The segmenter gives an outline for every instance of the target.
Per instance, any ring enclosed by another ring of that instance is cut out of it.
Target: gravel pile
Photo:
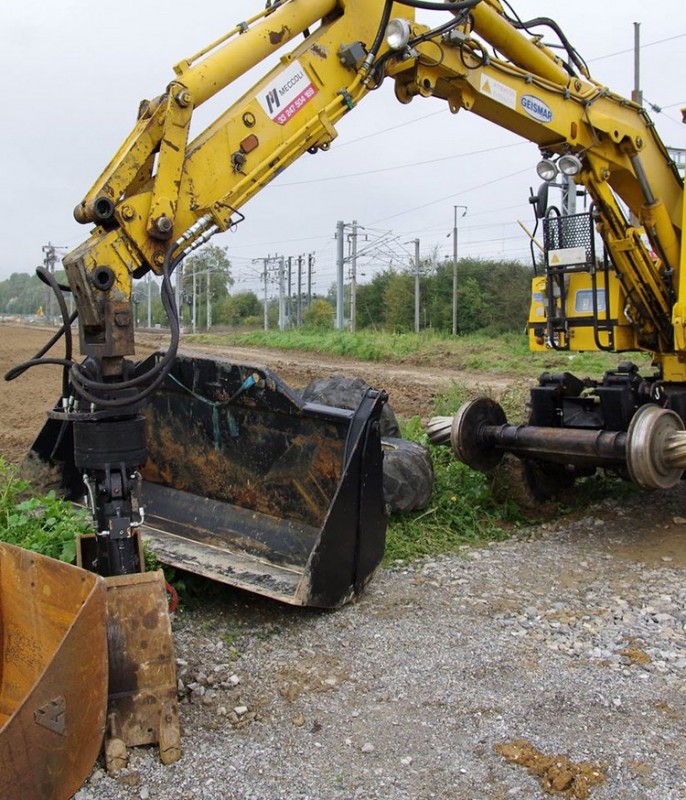
[[[379,572],[360,602],[333,613],[285,608],[227,590],[199,610],[178,612],[174,621],[183,730],[183,757],[177,764],[163,768],[152,748],[133,751],[128,768],[109,778],[99,765],[75,800],[227,800],[363,800],[367,799],[540,800],[553,796],[600,800],[683,800],[686,796],[686,591],[680,558],[658,554],[647,566],[626,555],[633,543],[670,530],[685,544],[686,522],[677,516],[685,498],[681,490],[661,500],[640,495],[624,509],[609,503],[578,519],[537,528],[523,538]]]

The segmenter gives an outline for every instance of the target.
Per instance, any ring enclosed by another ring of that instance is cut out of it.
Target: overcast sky
[[[51,243],[69,250],[88,237],[88,229],[73,222],[72,211],[132,127],[140,99],[159,95],[173,76],[171,66],[263,8],[263,0],[205,0],[201,3],[152,0],[118,0],[113,4],[79,0],[6,2],[0,3],[0,65],[4,79],[0,151],[2,161],[0,281],[14,272],[31,272],[43,259],[42,246]],[[316,254],[316,290],[325,292],[335,277],[335,229],[337,220],[359,223],[371,239],[389,230],[394,239],[375,264],[382,268],[415,251],[410,241],[420,238],[420,254],[451,255],[454,204],[468,207],[459,221],[459,255],[526,259],[529,245],[517,221],[530,225],[529,187],[536,186],[537,147],[465,111],[453,117],[441,101],[417,99],[407,107],[396,102],[389,89],[371,95],[338,124],[339,134],[329,153],[303,157],[241,210],[248,218],[233,232],[214,237],[213,244],[227,246],[238,288],[258,289],[258,268],[252,261],[276,253],[288,256],[311,252]],[[601,0],[554,2],[547,0],[510,0],[521,19],[551,15],[587,61],[595,78],[628,97],[633,85],[634,22],[641,22],[641,76],[645,99],[664,108],[652,116],[667,145],[686,146],[680,110],[686,103],[686,25],[683,21],[683,4],[673,0]],[[420,20],[435,22],[442,17],[421,12]],[[228,89],[226,106],[235,99]]]

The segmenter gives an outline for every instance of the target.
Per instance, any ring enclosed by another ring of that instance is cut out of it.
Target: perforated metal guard
[[[590,212],[566,216],[549,216],[543,220],[544,240],[546,254],[553,250],[568,248],[584,248],[586,255],[585,265],[589,266],[593,264],[595,257],[594,227]]]

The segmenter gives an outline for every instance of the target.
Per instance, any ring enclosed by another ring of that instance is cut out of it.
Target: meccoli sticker
[[[299,62],[295,61],[290,65],[268,86],[261,93],[258,99],[262,107],[269,117],[280,125],[284,125],[302,109],[317,94],[317,90]]]
[[[538,121],[544,123],[550,123],[553,118],[553,113],[549,106],[542,100],[532,95],[523,95],[520,100],[521,107],[529,116]]]

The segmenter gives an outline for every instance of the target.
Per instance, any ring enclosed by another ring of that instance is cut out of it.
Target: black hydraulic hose
[[[39,267],[35,270],[37,275],[41,281],[52,287],[57,286],[61,292],[66,292],[71,293],[71,287],[66,284],[61,284],[53,280],[53,283],[47,279],[47,276],[54,277],[43,267]]]
[[[408,42],[408,47],[413,47],[425,41],[428,41],[447,32],[463,23],[463,20],[461,15],[454,19],[413,39]],[[381,70],[386,61],[395,56],[396,52],[392,50],[388,50],[373,65],[372,69],[377,85],[377,89],[381,82]]]
[[[400,4],[425,10],[448,11],[459,11],[468,10],[473,8],[482,0],[458,0],[458,2],[443,3],[435,2],[431,2],[431,0],[394,0]]]
[[[150,394],[168,375],[177,351],[180,338],[179,320],[170,276],[181,261],[181,256],[169,264],[170,250],[166,256],[162,271],[163,277],[161,296],[163,306],[169,320],[171,335],[170,345],[161,360],[147,372],[129,380],[109,383],[90,379],[80,370],[79,365],[73,364],[71,373],[72,381],[79,396],[88,402],[104,408],[121,408],[139,402]],[[145,388],[135,394],[117,398],[104,398],[96,393],[117,393],[138,387],[142,384],[146,384]]]
[[[78,318],[78,310],[69,315],[63,295],[63,291],[70,291],[69,287],[59,284],[51,273],[43,267],[38,267],[36,272],[41,281],[52,289],[58,301],[63,322],[58,330],[42,348],[37,352],[33,358],[12,368],[4,375],[4,379],[9,382],[17,378],[32,367],[45,364],[60,365],[64,366],[62,382],[63,395],[67,393],[68,387],[69,368],[73,365],[72,350],[73,350],[71,328],[71,324]],[[65,336],[65,359],[44,359],[45,354],[60,340],[61,336]]]
[[[541,17],[526,21],[516,19],[508,18],[508,22],[515,28],[519,30],[525,30],[530,33],[529,29],[534,27],[543,26],[551,28],[558,37],[569,57],[576,67],[585,75],[589,74],[588,66],[584,60],[573,46],[564,33],[557,22],[549,18]]]
[[[5,381],[10,381],[16,378],[29,368],[41,365],[60,365],[68,368],[72,366],[73,362],[67,359],[53,358],[37,357],[28,360],[14,367],[7,372],[4,377]]]
[[[383,40],[384,35],[389,22],[392,5],[392,0],[386,0],[384,6],[380,23],[376,33],[375,38],[369,51],[366,58],[366,63],[371,63],[376,56]]]
[[[71,325],[69,312],[64,297],[64,287],[60,285],[52,273],[51,273],[44,267],[38,267],[36,270],[37,276],[50,287],[55,295],[59,306],[62,319],[62,326],[61,330],[64,330],[65,342],[65,360],[72,362],[73,349]],[[69,381],[69,371],[66,366],[63,371],[62,384],[63,397],[67,393]]]
[[[32,366],[38,365],[42,363],[47,363],[41,359],[57,342],[66,331],[63,325],[40,350],[35,355],[31,360],[18,365],[10,369],[4,376],[4,380],[9,381],[14,380]],[[78,312],[75,310],[69,318],[69,324],[73,323],[78,317]],[[64,358],[71,366],[72,360]]]
[[[456,7],[463,5],[462,14],[458,15],[453,19],[423,34],[408,42],[408,47],[413,47],[425,41],[429,41],[450,31],[464,22],[464,16],[468,10],[474,7],[481,0],[468,0],[467,2],[451,4],[451,6],[434,4],[441,10],[460,10]],[[372,69],[377,85],[373,88],[378,88],[383,79],[381,70],[386,62],[388,60],[396,55],[395,51],[389,50],[380,57],[373,65]],[[410,6],[414,6],[416,2],[408,0],[395,0],[398,2]]]

